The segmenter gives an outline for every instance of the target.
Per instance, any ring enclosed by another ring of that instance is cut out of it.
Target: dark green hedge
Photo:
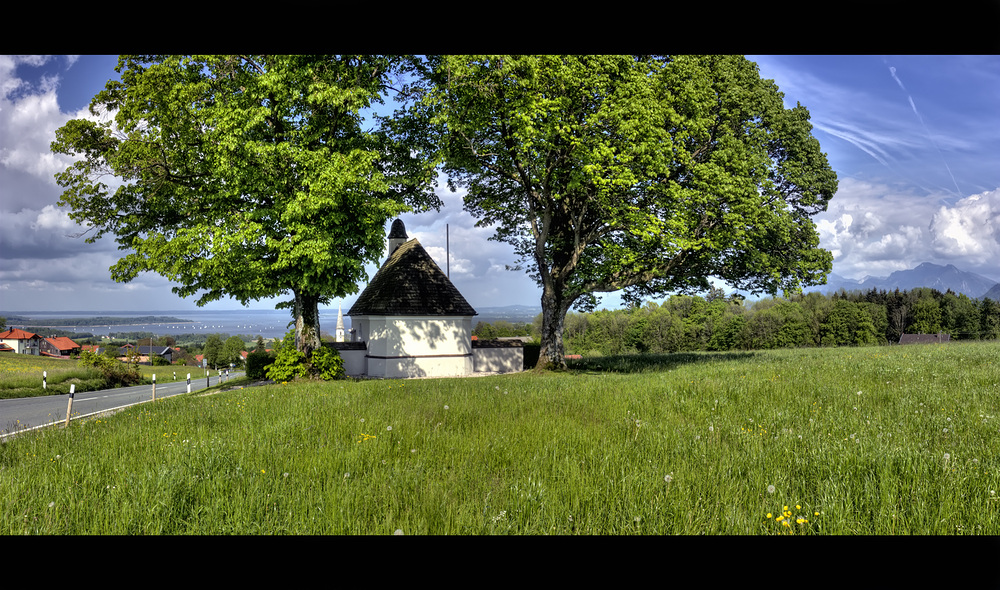
[[[274,362],[274,357],[266,352],[255,352],[248,353],[246,360],[246,377],[253,379],[262,379],[266,378],[266,368]]]

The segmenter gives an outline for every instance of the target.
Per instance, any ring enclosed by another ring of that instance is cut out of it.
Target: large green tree
[[[238,336],[231,336],[223,343],[222,352],[220,356],[220,364],[227,366],[231,364],[237,366],[241,365],[243,360],[241,354],[244,348],[244,343]]]
[[[210,334],[207,338],[203,350],[203,357],[208,367],[215,368],[221,364],[222,360],[224,344],[219,334]]]
[[[367,124],[362,114],[389,93],[400,59],[380,56],[318,55],[168,56],[121,56],[117,69],[121,80],[110,80],[89,106],[92,117],[70,121],[58,131],[51,150],[80,158],[56,178],[64,190],[60,204],[70,208],[70,218],[89,227],[88,243],[111,233],[125,254],[110,270],[115,281],[126,282],[149,270],[179,284],[172,290],[183,297],[196,295],[199,306],[228,295],[245,305],[251,300],[290,295],[280,306],[292,308],[296,323],[296,345],[306,355],[319,344],[318,304],[353,293],[365,278],[364,263],[377,261],[383,252],[385,221],[405,210],[440,207],[431,185],[435,173],[406,146],[391,141],[381,125]]]
[[[811,130],[808,111],[800,105],[786,110],[774,81],[760,79],[756,64],[737,56],[436,56],[425,61],[423,97],[412,117],[425,120],[438,137],[450,183],[466,188],[465,207],[485,226],[496,227],[495,239],[510,243],[542,289],[542,345],[539,367],[564,367],[562,333],[568,309],[593,307],[596,293],[622,291],[629,301],[675,292],[707,291],[714,276],[741,290],[773,293],[823,283],[833,261],[829,252],[821,249],[812,216],[825,210],[838,182]]]

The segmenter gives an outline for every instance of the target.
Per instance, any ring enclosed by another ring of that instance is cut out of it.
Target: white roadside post
[[[73,401],[75,393],[75,384],[71,384],[65,421],[64,426],[65,427],[69,425],[72,409]]]
[[[154,373],[152,376],[152,401],[155,401],[156,380],[156,376]]]
[[[46,389],[47,389],[47,371],[43,371],[43,390]]]
[[[191,393],[191,374],[187,372],[187,393]]]

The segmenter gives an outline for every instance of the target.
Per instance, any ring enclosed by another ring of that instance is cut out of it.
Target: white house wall
[[[40,346],[37,340],[33,339],[28,340],[16,339],[0,339],[0,342],[8,345],[18,354],[25,354],[38,355],[40,350]]]
[[[344,368],[346,375],[354,377],[366,374],[366,351],[362,350],[340,350],[338,352],[342,359],[344,364]]]
[[[483,347],[474,348],[473,365],[474,371],[478,373],[500,373],[519,372],[523,370],[524,360],[523,347],[501,347],[497,348]]]
[[[438,357],[402,357],[388,358],[368,357],[368,375],[375,377],[396,378],[443,377],[472,375],[473,370],[473,360],[472,355],[466,356]]]
[[[357,325],[359,339],[367,343],[367,375],[381,377],[405,377],[465,375],[473,373],[472,347],[471,343],[472,317],[408,316],[352,316],[352,325]]]

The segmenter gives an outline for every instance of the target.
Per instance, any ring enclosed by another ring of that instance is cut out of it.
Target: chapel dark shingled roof
[[[418,240],[414,239],[400,245],[389,257],[346,314],[350,316],[369,315],[422,315],[467,316],[478,315],[420,244]]]

